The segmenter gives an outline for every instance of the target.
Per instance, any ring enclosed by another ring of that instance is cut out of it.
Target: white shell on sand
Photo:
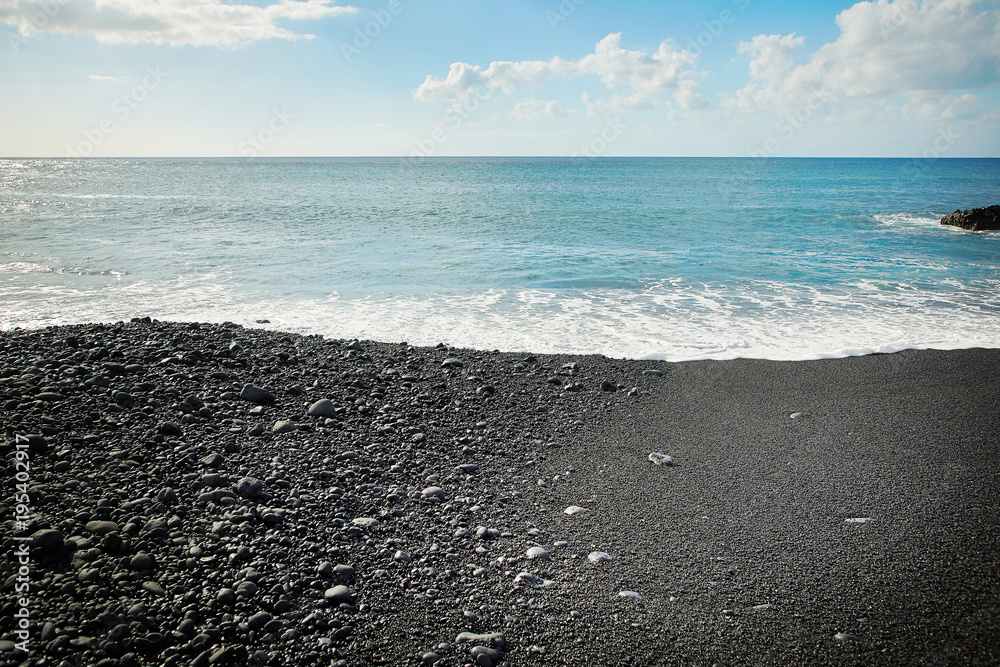
[[[648,455],[648,460],[657,465],[663,465],[672,466],[674,465],[674,461],[671,456],[661,453],[653,452]]]
[[[849,518],[845,519],[845,523],[850,524],[865,524],[871,521],[873,519],[870,517],[857,517],[855,518]]]
[[[575,506],[570,506],[565,509],[564,513],[568,515],[573,515],[581,513],[588,511],[584,508],[573,505]]]
[[[641,599],[641,595],[637,592],[631,591],[620,591],[617,596],[621,597],[636,600]]]
[[[595,551],[588,554],[588,560],[592,563],[598,564],[610,561],[614,558],[609,554],[605,552]]]

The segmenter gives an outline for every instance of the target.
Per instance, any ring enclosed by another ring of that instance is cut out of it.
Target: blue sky
[[[879,0],[872,2],[741,0],[674,2],[583,0],[387,0],[334,2],[329,0],[1,0],[0,19],[0,156],[572,155],[843,156],[1000,156],[1000,3],[969,0]]]

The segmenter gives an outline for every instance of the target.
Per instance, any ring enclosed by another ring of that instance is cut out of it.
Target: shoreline
[[[539,665],[630,664],[992,664],[1000,656],[1000,350],[911,351],[812,361],[649,361],[563,354],[504,353],[350,341],[223,325],[143,321],[1,332],[6,521],[12,518],[15,433],[40,436],[31,448],[32,522],[33,544],[32,653],[11,664],[68,658],[110,665],[219,664],[466,665],[481,655],[480,664]],[[247,384],[272,392],[274,401],[239,398]],[[14,609],[3,607],[0,641],[10,641]],[[676,466],[652,465],[650,452],[672,455]],[[4,572],[16,571],[13,548],[6,548]],[[5,523],[1,539],[13,547],[12,523]],[[592,552],[606,552],[613,560],[592,564]]]
[[[660,363],[677,364],[708,361],[723,362],[743,360],[783,363],[811,362],[919,351],[1000,350],[1000,342],[993,345],[978,341],[963,343],[946,342],[924,343],[885,343],[875,348],[856,346],[812,353],[806,356],[712,356],[668,357],[655,353],[642,356],[620,356],[593,351],[544,350],[540,348],[508,349],[502,350],[480,346],[453,345],[439,340],[413,343],[406,339],[395,340],[384,337],[372,338],[363,337],[348,339],[370,344],[385,345],[395,345],[404,344],[419,348],[431,348],[437,345],[443,345],[450,349],[472,352],[497,353],[526,356],[531,354],[555,357],[592,357],[620,361],[640,363]],[[233,326],[249,330],[257,330],[278,334],[306,337],[317,337],[327,340],[349,340],[333,334],[312,332],[309,326],[284,326],[279,322],[273,323],[267,319],[245,324],[234,321],[196,321],[201,324],[215,326]],[[133,317],[131,321],[119,319],[67,323],[20,325],[4,328],[0,325],[0,334],[18,332],[42,331],[48,329],[97,325],[112,326],[141,321],[161,324],[184,325],[194,321],[186,319],[160,319],[144,317]]]

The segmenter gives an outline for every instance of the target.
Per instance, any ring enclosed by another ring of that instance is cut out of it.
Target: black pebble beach
[[[0,663],[7,665],[192,665],[872,665],[994,665],[1000,655],[1000,350],[920,351],[822,361],[643,362],[584,356],[503,353],[328,339],[221,324],[168,323],[140,320],[0,332],[3,495]],[[650,453],[669,454],[674,465],[653,462]],[[18,623],[22,608],[31,614],[25,633]]]

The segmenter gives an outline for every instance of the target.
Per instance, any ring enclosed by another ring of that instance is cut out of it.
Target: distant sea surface
[[[836,357],[919,348],[1000,347],[1000,233],[972,233],[938,225],[939,217],[956,209],[1000,203],[1000,159],[737,159],[439,158],[420,161],[369,159],[0,159],[0,328],[11,329],[149,316],[165,320],[223,321],[338,337],[546,353],[600,353],[614,357],[678,360],[745,357],[790,360]]]

